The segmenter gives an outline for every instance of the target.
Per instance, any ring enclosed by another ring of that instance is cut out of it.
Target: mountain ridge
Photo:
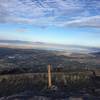
[[[51,43],[41,42],[36,41],[36,42],[29,41],[15,40],[0,40],[0,47],[16,48],[33,49],[31,48],[42,49],[51,50],[62,51],[77,52],[90,52],[88,53],[100,52],[100,48],[98,47],[90,47],[86,46],[74,45],[56,44]]]

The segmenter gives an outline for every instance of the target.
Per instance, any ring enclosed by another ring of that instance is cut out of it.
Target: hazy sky
[[[36,41],[54,43],[66,44],[81,45],[92,46],[96,46],[100,47],[100,0],[0,0],[0,39],[5,39],[31,41]]]

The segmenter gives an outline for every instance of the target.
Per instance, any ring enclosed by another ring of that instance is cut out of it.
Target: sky
[[[20,40],[37,42],[43,42],[61,44],[74,45],[91,46],[96,47],[100,47],[100,0],[0,0],[0,40]]]

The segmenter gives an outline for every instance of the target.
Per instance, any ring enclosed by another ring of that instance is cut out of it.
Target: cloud
[[[84,27],[84,26],[100,28],[98,21],[100,22],[100,4],[99,0],[64,0],[0,0],[0,23],[15,23],[30,24],[34,26],[45,27],[51,26],[62,27],[72,26],[77,27]],[[80,19],[75,19],[75,18],[79,18]]]
[[[66,22],[64,22],[66,23],[62,25],[67,26],[80,27],[91,27],[100,28],[100,16],[93,16],[91,17],[87,17],[79,19],[80,18]]]
[[[20,28],[15,31],[18,32],[22,33],[27,32],[27,29],[23,28]]]

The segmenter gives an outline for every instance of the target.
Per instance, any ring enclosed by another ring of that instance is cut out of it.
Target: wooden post
[[[52,85],[51,78],[51,65],[48,65],[48,87],[49,89]]]

